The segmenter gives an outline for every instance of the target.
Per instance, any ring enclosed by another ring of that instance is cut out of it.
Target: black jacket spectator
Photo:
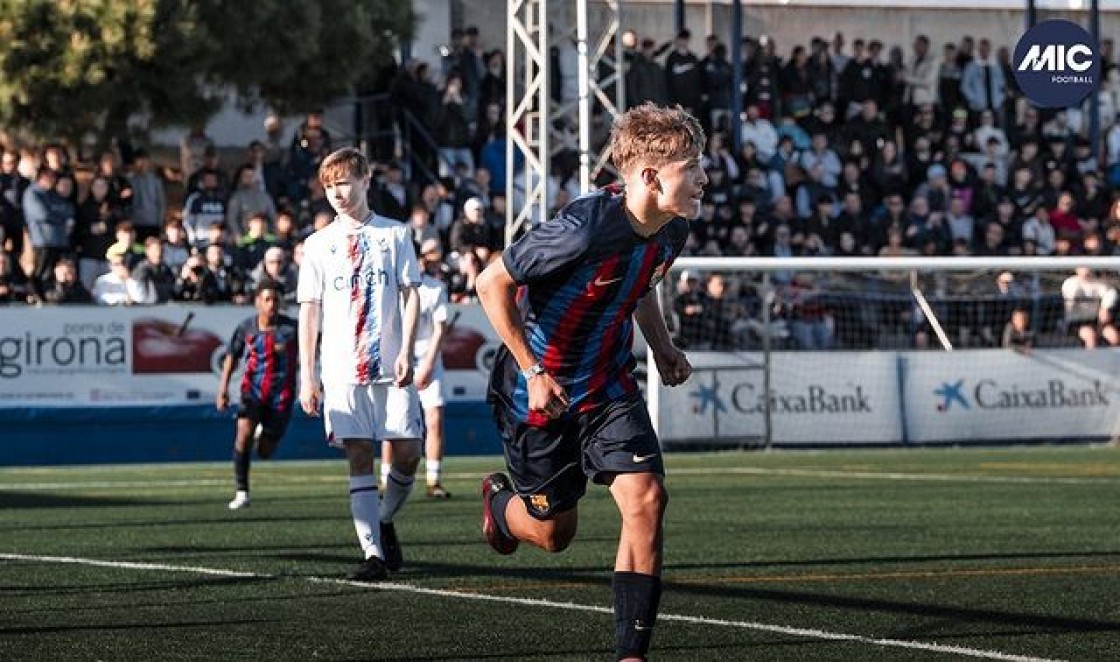
[[[625,55],[628,65],[625,81],[627,106],[633,107],[649,101],[659,105],[664,105],[668,100],[666,77],[665,69],[652,57],[656,46],[652,39],[646,39],[642,42],[640,50],[628,51]]]
[[[91,304],[93,300],[91,294],[80,281],[74,264],[71,260],[64,258],[55,265],[54,277],[43,292],[43,298],[47,303],[56,304]]]
[[[670,52],[665,61],[667,92],[669,102],[679,104],[684,108],[695,114],[701,106],[704,88],[702,71],[698,57],[688,49],[688,34],[686,30],[678,35],[677,47]]]

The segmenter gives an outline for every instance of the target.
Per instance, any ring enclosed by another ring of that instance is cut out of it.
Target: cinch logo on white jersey
[[[383,269],[378,270],[368,269],[359,274],[339,275],[332,279],[332,286],[337,291],[349,291],[357,287],[362,286],[366,288],[378,285],[385,285],[388,281],[388,273]]]
[[[1073,22],[1062,20],[1048,20],[1035,25],[1022,36],[1014,50],[1013,61],[1015,79],[1029,100],[1040,106],[1058,108],[1076,106],[1099,88],[1100,68],[1096,41],[1082,28]]]

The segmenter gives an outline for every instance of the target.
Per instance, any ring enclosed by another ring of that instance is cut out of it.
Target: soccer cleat
[[[403,561],[403,556],[402,549],[396,534],[394,523],[380,523],[381,546],[385,557],[384,564],[387,569],[396,572],[402,567]]]
[[[237,491],[234,498],[228,504],[228,510],[237,510],[250,507],[250,499],[248,491]]]
[[[483,505],[482,528],[484,538],[493,549],[500,554],[505,555],[512,554],[517,548],[520,541],[503,533],[493,516],[491,504],[493,496],[503,491],[513,491],[505,474],[495,473],[487,476],[483,479],[481,488]]]
[[[385,563],[379,558],[375,556],[371,556],[361,563],[357,569],[348,576],[349,580],[364,582],[378,582],[386,579],[388,575],[387,569]]]
[[[439,483],[427,485],[426,492],[427,497],[435,499],[447,499],[451,498],[451,494]]]

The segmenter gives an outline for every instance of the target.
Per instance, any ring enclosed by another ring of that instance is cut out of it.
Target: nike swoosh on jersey
[[[618,277],[613,279],[603,280],[602,277],[597,277],[595,281],[594,280],[594,285],[598,287],[604,287],[606,286],[622,280],[622,277]]]
[[[632,459],[633,463],[643,463],[657,456],[656,452],[654,454],[648,454],[650,455],[641,456],[637,454],[633,454]]]

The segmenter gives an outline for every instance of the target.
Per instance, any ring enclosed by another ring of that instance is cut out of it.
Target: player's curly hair
[[[354,148],[341,148],[324,158],[319,168],[318,175],[320,182],[325,186],[332,182],[354,175],[359,178],[363,178],[369,175],[371,171],[370,164],[364,155],[358,150]]]
[[[619,172],[625,173],[635,164],[640,162],[655,166],[698,155],[704,148],[706,138],[698,120],[678,105],[671,107],[660,107],[649,101],[627,111],[616,119],[612,127],[610,143],[612,161]]]

